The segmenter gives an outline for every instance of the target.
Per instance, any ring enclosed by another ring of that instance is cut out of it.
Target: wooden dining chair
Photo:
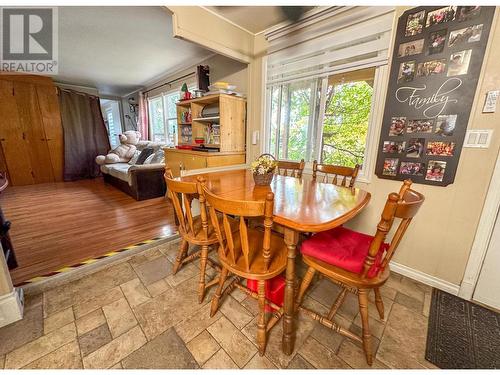
[[[304,241],[301,246],[302,257],[308,268],[300,286],[296,303],[299,308],[311,317],[335,332],[362,343],[367,363],[372,366],[373,358],[368,313],[368,294],[374,290],[375,304],[381,319],[384,319],[384,306],[380,291],[380,287],[386,282],[390,274],[389,263],[413,218],[417,213],[424,200],[423,195],[411,189],[411,180],[406,180],[398,193],[389,194],[374,236],[367,235],[342,227],[319,233]],[[332,305],[327,316],[323,316],[300,305],[316,271],[341,287],[341,291]],[[338,325],[333,319],[345,298],[348,291],[357,295],[362,323],[362,338]],[[387,234],[391,229],[396,218],[401,220],[389,244],[385,243]]]
[[[283,238],[272,233],[273,219],[274,193],[268,192],[265,201],[232,201],[213,194],[205,185],[204,178],[198,179],[202,193],[200,200],[206,199],[211,220],[219,241],[218,255],[222,268],[218,286],[211,302],[211,317],[217,312],[222,297],[226,295],[236,287],[259,301],[259,315],[257,327],[257,340],[260,356],[264,355],[267,341],[267,332],[278,322],[282,315],[283,309],[267,299],[265,290],[266,280],[270,280],[285,271],[287,259],[287,249]],[[248,226],[247,221],[252,218],[263,218],[264,224],[264,231],[259,231]],[[258,291],[257,294],[241,284],[242,279],[257,280]],[[239,227],[236,232],[232,232],[229,224],[230,216],[238,216]],[[268,320],[265,313],[266,305],[274,309],[274,313]],[[228,275],[232,275],[232,279],[224,289]]]
[[[358,175],[360,166],[357,163],[354,168],[343,166],[336,165],[320,164],[315,160],[313,162],[313,180],[320,182],[330,183],[330,182],[336,185],[344,187],[353,187],[355,183],[356,179]]]
[[[277,163],[276,174],[284,176],[289,176],[299,178],[301,178],[305,165],[304,158],[299,162],[288,161],[282,160],[278,160]]]
[[[170,169],[166,168],[164,176],[167,186],[167,194],[172,203],[178,223],[178,230],[182,239],[173,269],[174,275],[181,269],[183,265],[200,258],[200,270],[198,295],[200,304],[203,301],[206,289],[213,285],[217,284],[218,280],[216,279],[206,282],[206,267],[207,263],[217,269],[221,267],[212,261],[208,256],[211,250],[210,246],[218,242],[213,226],[209,223],[204,227],[202,217],[207,215],[205,205],[200,202],[200,215],[193,216],[192,202],[199,199],[198,185],[195,183],[175,181]],[[188,255],[189,245],[201,246],[201,248]]]

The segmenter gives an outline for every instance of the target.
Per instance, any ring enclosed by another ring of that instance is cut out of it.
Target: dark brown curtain
[[[101,111],[99,98],[95,96],[69,90],[61,89],[59,97],[61,110],[62,124],[64,132],[64,181],[70,181],[88,178],[94,178],[100,175],[99,167],[95,162],[95,157],[100,154],[107,154],[110,148],[109,140]]]

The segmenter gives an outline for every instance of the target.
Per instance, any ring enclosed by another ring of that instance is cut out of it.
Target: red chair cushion
[[[320,260],[348,271],[358,274],[362,272],[364,261],[368,254],[369,247],[374,237],[369,235],[351,230],[344,227],[338,227],[333,229],[315,234],[310,238],[304,241],[301,246],[301,253]],[[368,273],[369,278],[376,276],[380,270],[380,266],[384,252],[388,249],[389,245],[384,242],[380,248],[375,258],[375,261]]]

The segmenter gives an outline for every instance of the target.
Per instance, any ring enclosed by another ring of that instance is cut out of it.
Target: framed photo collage
[[[435,6],[413,8],[399,18],[393,55],[388,89],[376,166],[376,175],[381,178],[400,180],[410,178],[417,183],[444,186],[453,183],[463,143],[492,22],[495,8],[482,6]]]

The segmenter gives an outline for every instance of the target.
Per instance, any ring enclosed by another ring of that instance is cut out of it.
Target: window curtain
[[[143,92],[139,92],[139,98],[138,119],[138,123],[137,128],[141,135],[141,139],[145,140],[149,140],[149,126],[148,115],[147,96]]]
[[[100,175],[100,171],[99,167],[95,162],[95,156],[102,154],[106,155],[110,148],[109,139],[102,115],[100,106],[100,102],[98,97],[79,92],[64,89],[60,89],[59,95],[62,123],[64,134],[64,181],[71,181],[89,178],[94,178]]]

